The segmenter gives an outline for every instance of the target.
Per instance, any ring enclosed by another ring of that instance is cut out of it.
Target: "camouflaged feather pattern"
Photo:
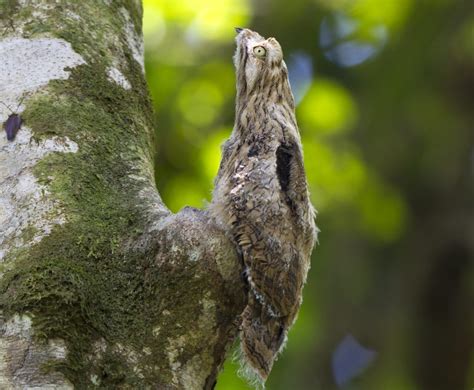
[[[289,329],[295,321],[302,299],[302,291],[310,264],[310,255],[316,239],[315,212],[310,202],[303,162],[302,147],[294,111],[295,106],[288,79],[288,74],[280,45],[274,38],[265,39],[257,33],[247,29],[241,29],[236,37],[237,49],[234,58],[237,77],[237,96],[235,125],[231,136],[223,146],[223,155],[215,185],[212,202],[209,209],[214,218],[229,231],[238,248],[245,266],[245,276],[249,286],[248,304],[243,314],[240,334],[242,354],[246,364],[261,382],[265,381],[279,352],[283,346]]]

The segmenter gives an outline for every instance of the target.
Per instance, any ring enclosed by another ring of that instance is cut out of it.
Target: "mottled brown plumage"
[[[235,124],[232,135],[223,145],[223,155],[213,194],[213,199],[209,209],[214,218],[228,230],[239,249],[245,266],[245,276],[250,288],[247,308],[242,315],[241,344],[244,359],[260,380],[265,381],[269,374],[276,356],[283,346],[288,330],[294,322],[301,303],[302,290],[310,264],[310,256],[316,237],[316,228],[314,222],[314,211],[310,203],[303,163],[301,143],[294,112],[294,101],[289,84],[287,70],[280,45],[274,38],[265,39],[257,33],[244,28],[237,33],[237,48],[234,60],[237,77],[237,95]]]

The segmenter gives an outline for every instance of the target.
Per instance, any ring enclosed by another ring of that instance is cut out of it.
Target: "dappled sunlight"
[[[217,174],[221,158],[221,149],[222,145],[226,139],[228,139],[231,133],[231,128],[225,128],[214,131],[207,139],[203,146],[201,156],[201,162],[205,176],[211,186],[213,181]]]
[[[188,32],[196,37],[201,37],[205,39],[225,40],[230,39],[234,36],[234,32],[229,29],[229,25],[237,26],[244,25],[248,22],[249,12],[249,0],[214,0],[201,3],[198,11],[188,28]],[[193,0],[191,4],[196,4]]]
[[[144,0],[145,17],[144,20],[144,34],[153,36],[157,31],[155,24],[167,26],[165,24],[176,26],[184,30],[188,39],[188,43],[195,43],[201,40],[226,40],[231,39],[234,33],[228,26],[244,25],[248,22],[250,10],[248,0],[214,0],[197,3],[192,0],[183,0],[179,1],[169,0]],[[160,32],[167,27],[160,27]]]
[[[391,30],[396,30],[402,26],[409,14],[413,5],[413,0],[384,0],[382,4],[379,0],[357,0],[351,1],[352,5],[343,8],[348,11],[352,17],[356,18],[363,23],[369,25],[375,25],[382,24]]]
[[[335,207],[342,202],[355,202],[355,196],[363,189],[367,182],[367,177],[366,168],[363,163],[357,155],[350,151],[335,150],[328,145],[321,142],[314,141],[310,141],[305,138],[303,139],[305,163],[308,179],[310,183],[313,200],[314,204],[318,205],[318,210],[324,210],[328,208]]]
[[[372,179],[367,181],[367,185],[357,198],[355,203],[360,207],[361,215],[361,225],[368,233],[373,235],[383,242],[389,242],[398,239],[404,230],[407,216],[407,209],[405,204],[399,194],[387,186],[382,184],[379,179]]]
[[[160,43],[164,37],[166,33],[166,22],[162,10],[157,1],[149,0],[144,0],[144,7],[145,11],[143,17],[143,33],[145,38],[146,38],[145,42],[148,43],[148,39],[153,39],[154,44]]]
[[[306,95],[298,108],[297,113],[298,119],[302,133],[306,135],[311,133],[320,134],[331,134],[338,133],[350,130],[355,123],[358,114],[356,105],[352,97],[348,91],[338,83],[327,79],[317,78]]]
[[[189,123],[196,126],[209,126],[214,122],[219,113],[223,99],[221,92],[217,85],[207,80],[197,79],[185,84],[179,93],[178,98],[178,107],[183,118]]]

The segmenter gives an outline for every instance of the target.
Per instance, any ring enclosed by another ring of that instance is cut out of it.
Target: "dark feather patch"
[[[7,119],[4,123],[4,128],[6,132],[8,141],[12,141],[14,140],[16,135],[22,124],[22,120],[19,114],[12,113]]]
[[[290,166],[292,155],[290,152],[289,148],[281,144],[276,151],[277,163],[277,174],[280,185],[283,192],[285,192],[288,190],[290,179]]]

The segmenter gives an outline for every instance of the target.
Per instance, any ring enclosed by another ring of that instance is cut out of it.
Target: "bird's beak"
[[[241,33],[244,29],[239,27],[235,27],[235,30],[237,34]]]

